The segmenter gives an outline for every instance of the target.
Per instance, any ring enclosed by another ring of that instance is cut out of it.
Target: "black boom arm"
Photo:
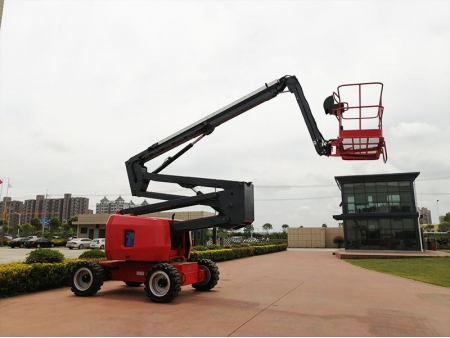
[[[173,223],[173,231],[190,230],[219,226],[225,228],[239,228],[252,223],[254,219],[253,204],[253,187],[252,183],[210,179],[158,174],[165,168],[190,149],[203,137],[212,133],[216,127],[264,102],[272,99],[287,88],[296,98],[316,150],[319,155],[330,155],[332,150],[329,141],[325,140],[321,134],[304,95],[300,84],[295,76],[285,76],[268,84],[172,135],[151,146],[145,150],[129,159],[126,163],[127,172],[133,196],[145,197],[166,200],[164,202],[128,209],[120,210],[122,214],[132,213],[136,215],[173,209],[195,205],[208,205],[218,212],[217,216],[196,220]],[[196,196],[184,196],[159,193],[147,191],[150,181],[174,183],[186,188],[194,188],[199,186],[222,189],[218,192],[205,194],[198,192]],[[168,157],[159,167],[152,172],[148,172],[145,163],[180,145],[185,143],[195,138],[197,139],[187,145],[172,157]]]

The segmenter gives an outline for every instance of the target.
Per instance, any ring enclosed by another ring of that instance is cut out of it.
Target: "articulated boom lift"
[[[215,263],[205,259],[195,262],[186,262],[190,255],[191,247],[190,230],[218,227],[228,229],[238,229],[254,222],[253,183],[234,181],[160,174],[160,172],[189,150],[204,137],[211,134],[218,126],[287,90],[295,95],[316,151],[320,155],[341,157],[345,160],[378,160],[381,154],[386,162],[386,152],[382,129],[383,106],[381,98],[383,85],[379,83],[366,83],[340,86],[336,92],[324,101],[325,113],[336,117],[339,123],[339,136],[335,139],[326,140],[319,130],[299,82],[295,76],[285,76],[270,83],[142,151],[128,160],[126,164],[132,195],[162,200],[162,202],[121,210],[110,216],[106,226],[106,255],[108,260],[98,263],[83,262],[75,269],[71,279],[72,291],[79,296],[90,296],[99,291],[105,279],[122,280],[129,286],[141,286],[144,282],[146,295],[154,302],[169,302],[177,296],[183,285],[191,284],[196,290],[207,291],[213,288],[219,280],[219,272]],[[182,221],[137,216],[195,205],[205,205],[215,210],[217,215],[205,218]],[[177,184],[182,187],[196,191],[195,197],[147,191],[151,181]],[[189,141],[191,142],[152,171],[148,171],[145,163]],[[199,187],[215,188],[214,192],[204,193],[194,190]],[[375,102],[373,92],[366,89],[370,87],[379,87],[379,94]],[[348,93],[356,97],[351,106],[345,97]],[[348,123],[353,129],[345,129]]]

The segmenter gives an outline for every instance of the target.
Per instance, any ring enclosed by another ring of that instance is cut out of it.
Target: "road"
[[[24,261],[28,253],[36,249],[18,248],[13,248],[13,249],[8,246],[3,246],[5,247],[0,247],[0,264],[19,261]],[[56,250],[61,252],[67,258],[77,258],[85,251],[91,249],[75,249],[71,250],[65,247],[60,247],[56,248],[52,248],[52,250]]]

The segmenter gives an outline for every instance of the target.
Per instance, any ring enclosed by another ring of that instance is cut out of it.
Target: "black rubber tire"
[[[150,269],[147,275],[145,283],[145,292],[151,301],[159,303],[166,303],[171,301],[178,296],[181,289],[181,277],[177,269],[169,263],[158,263]]]
[[[104,249],[104,245],[101,245],[100,249],[103,250]]]
[[[19,247],[22,248],[24,247],[24,244],[20,244]]]
[[[192,284],[192,287],[199,291],[208,291],[215,287],[219,281],[220,277],[219,278],[220,273],[216,263],[208,259],[200,259],[198,262],[199,268],[205,271],[206,278],[204,282],[196,283]]]
[[[91,296],[98,292],[101,288],[103,284],[105,273],[104,268],[100,264],[91,262],[80,262],[76,267],[70,277],[69,284],[73,293],[78,296]]]
[[[84,245],[82,244],[80,244],[78,248],[79,249],[84,249]]]
[[[41,245],[40,244],[37,244],[36,248],[39,248],[37,249],[41,248]]]
[[[51,248],[54,248],[55,244],[53,243],[51,243]]]
[[[138,282],[130,282],[124,281],[125,284],[129,287],[139,287],[143,284],[142,283]]]

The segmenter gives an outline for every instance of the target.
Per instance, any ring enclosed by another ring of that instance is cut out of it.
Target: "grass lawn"
[[[446,287],[450,287],[450,257],[438,257],[434,258],[411,258],[389,259],[345,259],[346,262],[357,266],[371,270],[411,279],[437,285]]]

